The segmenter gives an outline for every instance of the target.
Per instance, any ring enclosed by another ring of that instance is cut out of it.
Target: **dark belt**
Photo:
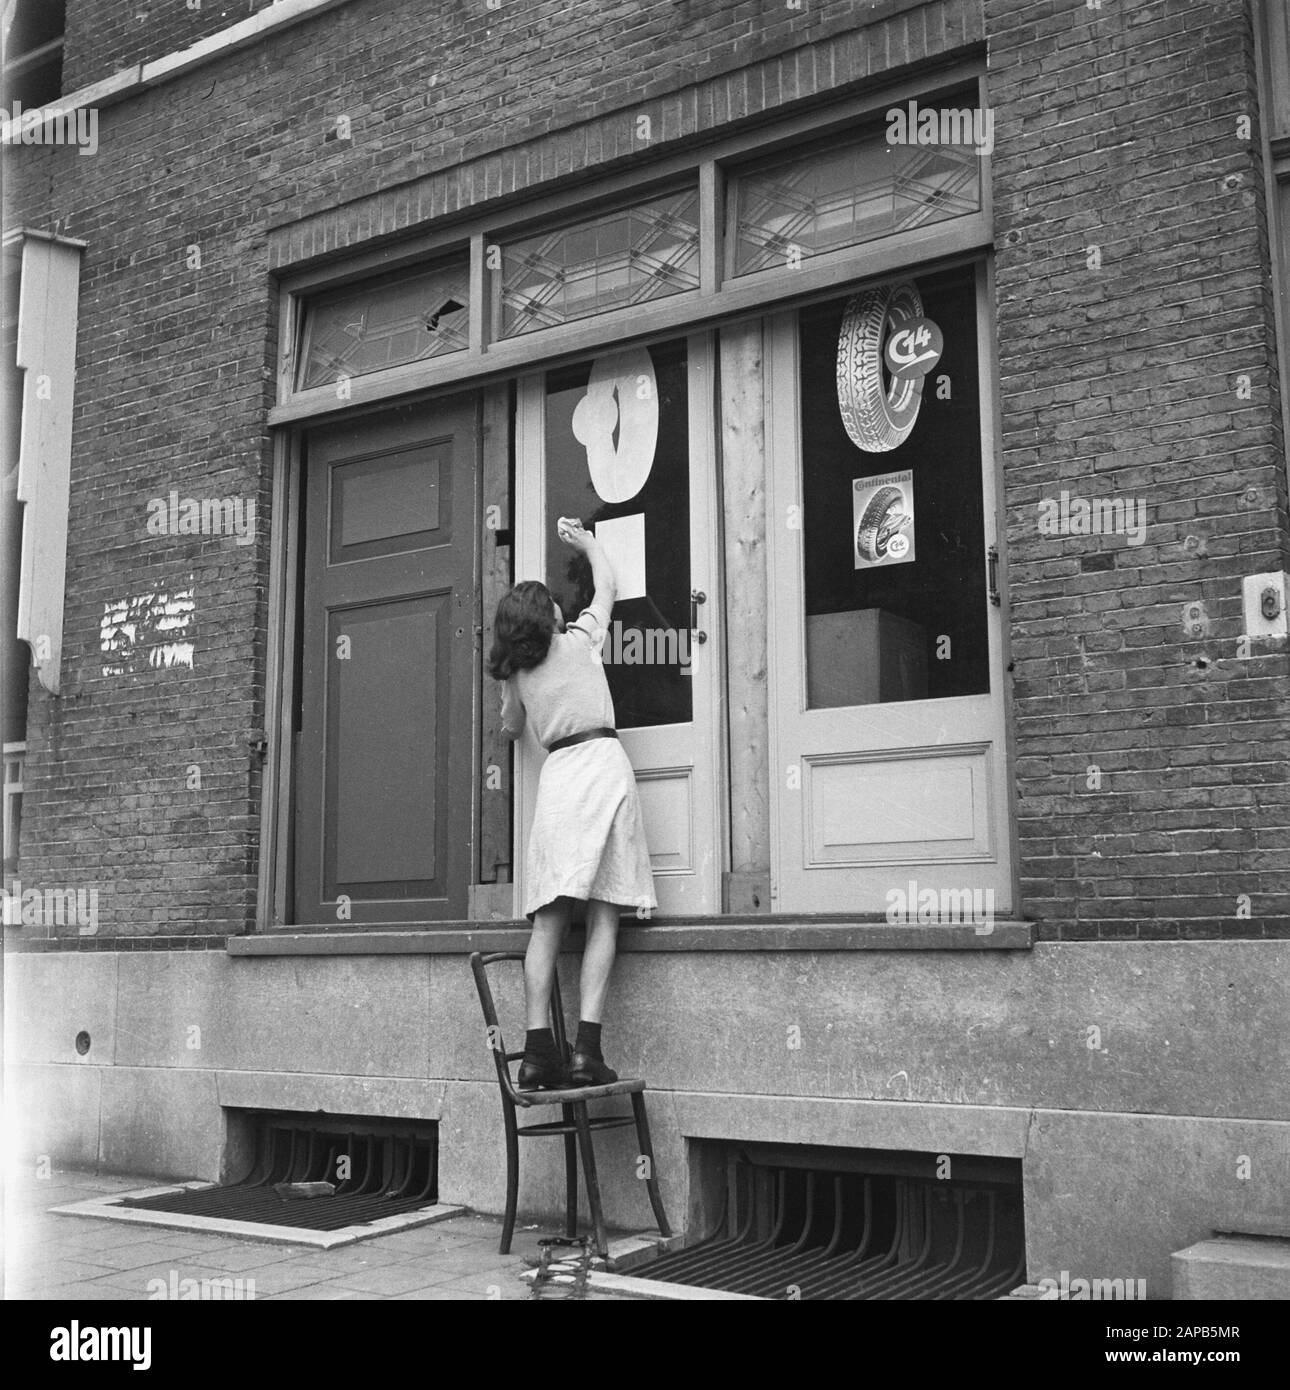
[[[604,738],[617,739],[619,735],[615,729],[606,727],[592,729],[556,740],[547,749],[549,754],[591,740]]]

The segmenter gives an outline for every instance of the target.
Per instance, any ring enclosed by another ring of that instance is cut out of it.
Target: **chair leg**
[[[599,1185],[596,1169],[592,1135],[589,1124],[586,1101],[579,1101],[572,1104],[582,1158],[588,1198],[595,1234],[597,1255],[608,1259],[608,1246]]]
[[[519,1143],[516,1123],[513,1111],[504,1105],[504,1111],[507,1169],[507,1181],[506,1204],[499,1253],[505,1255],[510,1253],[517,1208],[519,1177]]]
[[[650,1202],[662,1236],[666,1238],[672,1236],[661,1198],[643,1093],[633,1092],[631,1098],[636,1124],[640,1154],[646,1158],[648,1167],[646,1182]]]
[[[564,1141],[566,1180],[566,1219],[565,1234],[567,1238],[574,1238],[577,1234],[577,1218],[578,1168],[577,1137],[572,1131],[563,1135]],[[567,1124],[575,1123],[571,1106],[565,1103],[562,1107],[563,1122]]]

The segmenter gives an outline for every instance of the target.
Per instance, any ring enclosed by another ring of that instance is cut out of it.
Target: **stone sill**
[[[625,919],[618,940],[619,952],[933,950],[975,951],[1028,950],[1035,944],[1033,923],[1002,920],[980,934],[972,925],[924,924],[891,925],[884,920],[868,922],[845,916],[766,916],[750,917],[711,917],[658,921],[637,926]],[[485,923],[459,922],[399,928],[284,930],[227,939],[227,951],[230,956],[438,954],[524,950],[530,937],[528,923],[521,921]]]

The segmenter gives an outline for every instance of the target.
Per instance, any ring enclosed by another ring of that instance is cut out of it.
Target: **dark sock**
[[[553,1032],[551,1028],[529,1029],[526,1034],[525,1052],[531,1056],[545,1058],[558,1058]]]
[[[598,1061],[603,1061],[603,1056],[601,1050],[601,1024],[580,1020],[578,1028],[574,1050]]]

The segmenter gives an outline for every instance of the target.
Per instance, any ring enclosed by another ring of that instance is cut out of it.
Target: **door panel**
[[[306,438],[304,580],[296,822],[296,921],[329,923],[464,919],[470,859],[473,650],[474,472],[479,441],[475,398],[459,397],[310,431]]]
[[[439,652],[451,652],[446,619],[451,615],[448,595],[436,594],[358,608],[338,608],[329,613],[331,652],[347,634],[353,643],[350,659],[327,664],[327,749],[336,751],[326,767],[324,892],[326,897],[416,894],[423,898],[445,896],[447,886],[442,880],[444,818],[437,816],[437,797],[447,755],[447,718],[442,718],[440,685],[451,664]],[[394,731],[417,731],[414,737],[391,737]]]
[[[579,516],[600,537],[613,558],[620,591],[602,653],[621,739],[636,772],[660,915],[715,912],[719,908],[721,810],[716,731],[718,718],[714,610],[716,485],[713,443],[712,352],[705,335],[614,354],[520,382],[517,409],[517,578],[541,575],[570,619],[592,598],[589,565],[554,539],[556,521],[560,515]],[[519,898],[542,751],[526,733],[517,765]]]
[[[697,867],[694,849],[696,834],[694,807],[694,768],[657,768],[638,774],[637,779],[651,860],[655,873],[693,873]]]
[[[989,548],[995,540],[994,473],[982,270],[966,267],[933,275],[915,275],[772,320],[768,394],[772,514],[789,518],[789,525],[770,527],[774,894],[778,911],[902,912],[913,883],[954,904],[973,891],[997,913],[1010,910],[1011,876],[1006,804],[1001,612],[989,593]],[[913,392],[892,374],[890,345],[904,323],[931,320],[943,338],[939,359]]]
[[[994,845],[987,747],[964,751],[933,747],[903,750],[899,756],[807,757],[804,761],[808,866],[859,865],[887,862],[897,857],[931,860],[993,857]]]

